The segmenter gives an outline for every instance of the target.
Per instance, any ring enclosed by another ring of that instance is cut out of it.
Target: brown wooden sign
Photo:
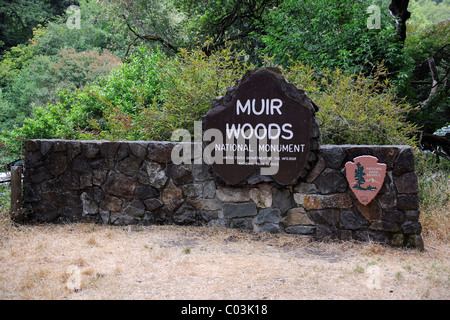
[[[386,164],[378,163],[378,159],[373,156],[366,155],[362,156],[356,157],[353,162],[347,162],[345,166],[346,170],[346,177],[351,189],[360,203],[367,205],[372,201],[381,189],[386,175]]]
[[[256,170],[261,169],[261,174],[272,175],[274,180],[282,184],[289,184],[298,178],[307,161],[310,146],[311,126],[314,111],[311,101],[302,90],[287,82],[278,69],[269,68],[251,70],[221,99],[215,101],[216,103],[203,118],[204,130],[215,129],[222,133],[222,138],[217,138],[209,143],[204,143],[216,156],[220,155],[212,165],[217,175],[230,184],[237,184]]]

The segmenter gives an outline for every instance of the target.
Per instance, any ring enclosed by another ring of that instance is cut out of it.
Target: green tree
[[[358,162],[356,163],[357,167],[355,171],[355,176],[356,184],[353,188],[360,190],[364,190],[366,189],[361,186],[365,183],[365,179],[364,176],[366,175],[364,171],[364,167]]]
[[[367,22],[369,15],[366,11],[373,1],[358,1],[342,0],[338,1],[318,0],[285,0],[278,8],[272,9],[265,19],[266,27],[262,39],[265,45],[263,52],[268,55],[275,57],[275,62],[285,65],[291,60],[298,60],[311,65],[318,70],[328,68],[340,68],[357,73],[363,71],[368,75],[379,62],[383,61],[386,67],[392,72],[400,70],[403,64],[401,48],[393,21],[386,7],[381,7],[380,29],[367,27]]]

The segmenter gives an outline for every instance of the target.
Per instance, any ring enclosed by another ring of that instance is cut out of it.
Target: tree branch
[[[168,47],[172,50],[176,52],[177,50],[178,49],[164,39],[158,36],[154,35],[141,35],[139,34],[134,30],[133,29],[128,22],[125,15],[122,15],[128,28],[136,37],[146,41],[156,41],[160,42],[164,45]],[[137,39],[136,39],[132,42],[134,43]],[[128,54],[128,49],[127,52]]]

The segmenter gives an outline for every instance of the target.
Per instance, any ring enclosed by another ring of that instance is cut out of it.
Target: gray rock
[[[406,211],[405,212],[405,216],[406,220],[416,221],[418,220],[420,215],[420,211],[418,210],[408,210]]]
[[[123,213],[130,216],[137,218],[142,218],[145,212],[145,206],[142,201],[136,200],[131,201],[131,202],[124,205]]]
[[[81,173],[84,173],[90,171],[91,169],[87,161],[82,155],[75,157],[72,161],[71,166],[71,170],[74,171]]]
[[[352,230],[356,230],[360,229],[365,228],[369,225],[369,221],[366,220],[361,214],[354,211],[342,211],[340,217],[340,227],[343,229]]]
[[[68,166],[68,161],[66,156],[65,153],[50,153],[45,162],[45,165],[50,173],[55,176],[58,176],[65,172]]]
[[[316,227],[314,226],[307,226],[301,225],[297,225],[295,226],[289,226],[285,228],[285,232],[287,233],[294,234],[309,235],[314,233],[316,229]]]
[[[416,174],[413,172],[407,172],[409,173],[405,173],[400,176],[394,178],[394,183],[397,189],[397,192],[401,194],[417,194],[418,192],[418,182]]]
[[[184,201],[183,196],[182,190],[179,188],[170,180],[168,184],[163,191],[161,199],[164,204],[169,210],[173,210],[180,206],[183,201]]]
[[[400,247],[404,245],[404,235],[402,234],[394,234],[392,237],[391,241],[391,245],[394,246]]]
[[[193,177],[190,169],[188,165],[178,165],[171,163],[167,165],[165,172],[168,177],[172,179],[172,180],[176,185],[180,185],[192,182],[193,181]]]
[[[163,141],[165,142],[152,142],[148,144],[147,151],[147,158],[153,161],[160,163],[167,163],[171,162],[171,154],[172,150],[176,143],[174,142],[167,142]]]
[[[154,188],[155,187],[143,185],[138,185],[140,186],[136,186],[135,191],[135,197],[139,199],[145,199],[159,197],[160,193],[159,190]]]
[[[151,211],[153,211],[157,209],[163,205],[163,203],[161,200],[154,198],[150,198],[152,199],[148,199],[144,200],[144,202],[146,210]]]
[[[105,141],[101,143],[100,148],[100,155],[104,158],[114,158],[120,145],[120,142],[114,141]]]
[[[166,183],[169,178],[167,176],[162,166],[157,163],[153,162],[148,162],[145,166],[146,171],[149,178],[149,182],[151,186],[155,186],[154,187],[159,189],[163,187]]]
[[[408,236],[406,245],[409,247],[411,247],[419,249],[420,251],[424,250],[424,244],[423,239],[421,235],[413,234],[415,235],[412,235]]]
[[[280,223],[285,227],[287,227],[297,225],[313,225],[314,223],[307,215],[304,209],[302,208],[293,208],[289,210],[288,209],[286,216],[281,219]]]
[[[287,189],[283,190],[277,189],[274,193],[272,203],[272,207],[279,208],[282,214],[286,213],[289,209],[295,206],[295,204],[292,193]]]
[[[315,179],[314,183],[321,194],[342,193],[346,191],[348,183],[345,178],[340,171],[328,168],[327,168]]]
[[[128,176],[133,176],[137,175],[138,171],[139,171],[140,163],[139,159],[137,157],[130,155],[132,156],[127,157],[118,163],[116,167],[118,171]]]
[[[131,156],[131,150],[128,143],[126,142],[119,142],[119,148],[118,146],[115,156],[116,154],[116,161],[120,161],[129,156],[130,154]]]
[[[88,159],[92,159],[96,157],[99,153],[100,149],[100,144],[97,142],[83,142],[82,146],[82,150],[84,157]]]
[[[308,183],[312,183],[320,174],[326,167],[326,163],[324,159],[321,156],[318,161],[315,165],[313,169],[309,172],[306,178],[306,182]]]
[[[227,203],[223,204],[223,208],[222,209],[224,218],[229,219],[231,219],[241,217],[251,217],[256,215],[257,213],[257,208],[255,203],[251,202],[247,203]]]
[[[130,141],[129,144],[131,151],[132,154],[137,158],[141,160],[142,160],[145,158],[147,151],[147,144],[145,143],[134,141]]]
[[[393,173],[394,176],[399,176],[403,174],[403,173],[410,172],[414,171],[414,156],[412,152],[412,148],[410,147],[406,147],[401,150],[396,159],[394,164]]]
[[[229,221],[229,227],[238,229],[253,230],[252,218],[236,218]]]
[[[403,222],[405,218],[405,214],[401,211],[397,210],[384,210],[381,216],[382,221],[383,220],[392,222],[397,223],[401,223]]]
[[[406,221],[401,227],[403,231],[404,234],[420,234],[422,230],[422,227],[420,222],[418,221]]]
[[[399,194],[397,197],[397,208],[401,210],[418,210],[419,208],[419,199],[417,195],[415,194]]]
[[[294,190],[295,192],[307,194],[313,193],[317,193],[318,191],[316,185],[311,183],[301,182],[294,188]]]
[[[104,200],[100,203],[100,209],[104,211],[113,212],[117,212],[121,211],[123,201],[117,197],[106,195]]]
[[[91,195],[85,192],[81,194],[82,210],[83,215],[93,215],[98,213],[99,208],[97,203],[92,199]]]
[[[259,232],[279,233],[283,232],[282,231],[279,225],[275,223],[264,223],[266,224],[259,225],[255,225],[254,230],[254,231]]]
[[[203,185],[200,183],[195,183],[191,184],[187,184],[182,186],[183,195],[187,197],[194,198],[202,196],[203,190]]]
[[[340,219],[340,215],[339,210],[335,209],[324,209],[320,210],[311,210],[307,212],[308,216],[311,217],[312,221],[317,224],[328,225],[333,226],[338,225]]]
[[[203,190],[202,195],[203,193],[203,198],[207,199],[211,199],[215,197],[216,193],[216,185],[214,181],[208,181],[203,183]]]
[[[222,201],[218,200],[217,198],[211,199],[189,199],[189,197],[186,201],[190,204],[196,208],[200,210],[211,211],[221,210],[222,208]]]
[[[205,164],[193,164],[192,167],[192,171],[193,179],[196,181],[203,181],[208,180],[211,176],[210,170],[210,166],[209,166]]]
[[[116,196],[120,198],[131,199],[133,198],[136,185],[135,181],[129,177],[123,174],[117,172],[111,171],[108,175],[105,182],[104,187],[105,192],[111,195]]]
[[[340,169],[346,156],[344,152],[341,147],[333,145],[322,145],[319,150],[322,156],[326,162],[329,168],[336,169]]]
[[[245,202],[250,200],[249,190],[248,189],[236,188],[220,188],[216,190],[216,194],[218,199],[224,202]]]
[[[281,213],[279,209],[275,208],[269,208],[267,209],[260,210],[260,211],[253,221],[256,225],[260,225],[268,223],[277,224],[280,222],[281,218]]]

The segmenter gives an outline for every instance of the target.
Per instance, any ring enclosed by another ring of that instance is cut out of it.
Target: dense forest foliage
[[[450,132],[450,0],[373,1],[369,0],[220,0],[62,0],[0,0],[0,140],[2,161],[9,161],[20,156],[24,139],[36,138],[107,139],[113,140],[170,139],[172,131],[180,127],[190,129],[208,110],[214,97],[221,95],[250,68],[258,66],[277,66],[282,68],[287,78],[308,93],[320,108],[318,115],[321,125],[321,143],[393,144],[408,144],[430,149],[448,159],[450,144],[444,133]],[[402,28],[406,28],[406,36],[402,35]]]

